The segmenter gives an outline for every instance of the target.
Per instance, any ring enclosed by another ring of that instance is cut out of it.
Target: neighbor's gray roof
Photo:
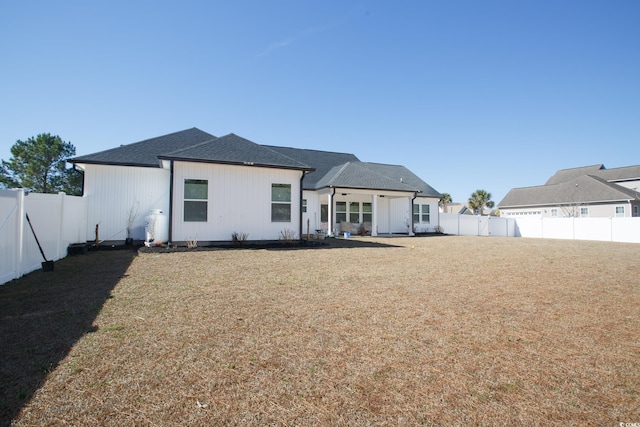
[[[574,168],[564,169],[559,170],[547,181],[545,185],[551,185],[569,181],[577,178],[584,175],[597,175],[598,171],[599,171],[605,167],[602,163],[597,165],[587,166]]]
[[[269,146],[264,147],[271,149],[305,164],[309,165],[315,169],[315,171],[308,173],[303,180],[304,189],[309,190],[313,190],[317,188],[317,183],[333,168],[344,164],[348,162],[358,162],[359,160],[354,154],[322,151],[307,149],[301,149],[285,147]]]
[[[603,178],[591,175],[581,175],[576,178],[556,184],[532,187],[516,188],[510,190],[498,205],[499,208],[512,208],[536,206],[561,205],[621,201],[637,198],[636,192],[616,184],[608,182]]]
[[[551,185],[569,181],[583,175],[590,175],[599,177],[609,181],[617,182],[615,181],[640,180],[640,165],[608,169],[602,164],[575,168],[558,170],[547,182],[546,185]]]
[[[363,162],[348,162],[346,164],[334,167],[317,182],[316,189],[327,187],[333,187],[359,189],[372,189],[393,191],[416,192],[421,192],[420,196],[442,197],[439,193],[403,166],[391,165]]]
[[[255,166],[272,167],[307,170],[312,170],[312,167],[270,148],[263,146],[231,133],[225,136],[201,143],[190,147],[157,156],[161,159],[216,163],[238,164]]]
[[[640,180],[640,164],[635,166],[621,167],[620,168],[604,169],[598,171],[598,176],[608,181],[613,181],[617,182],[633,180]]]
[[[163,153],[167,153],[207,141],[216,139],[216,137],[194,127],[193,128],[145,140],[92,154],[76,157],[69,160],[72,163],[104,164],[113,165],[155,167],[159,167],[159,163],[158,156]]]

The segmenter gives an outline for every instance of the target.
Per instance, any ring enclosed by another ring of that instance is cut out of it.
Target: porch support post
[[[372,237],[376,237],[378,235],[377,216],[378,209],[377,204],[378,198],[378,194],[373,194],[372,197],[372,226],[371,235]]]
[[[333,224],[334,224],[333,213],[333,192],[329,192],[328,197],[328,236],[330,237],[334,237]]]

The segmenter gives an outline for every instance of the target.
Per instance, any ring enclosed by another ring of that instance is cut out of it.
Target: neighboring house
[[[465,203],[452,202],[447,204],[445,208],[440,207],[440,212],[448,214],[462,214],[469,210],[467,204]]]
[[[640,166],[633,166],[610,169],[606,169],[603,164],[590,166],[559,170],[549,179],[545,185],[511,189],[498,205],[502,217],[528,215],[546,217],[640,217]]]
[[[451,203],[447,204],[445,211],[440,207],[440,212],[449,214],[466,215],[478,215],[473,209],[469,208],[468,204],[463,203],[459,203]],[[496,216],[497,214],[496,209],[483,209],[482,216]]]
[[[99,225],[100,240],[124,240],[129,224],[134,239],[144,239],[145,216],[153,209],[161,209],[168,218],[168,241],[181,242],[196,239],[201,242],[230,241],[234,232],[247,234],[249,240],[278,240],[282,232],[294,232],[297,238],[322,229],[324,234],[333,235],[346,231],[370,235],[432,231],[438,224],[438,207],[439,193],[403,166],[362,162],[353,154],[260,145],[233,134],[219,138],[194,128],[88,155],[76,157],[68,161],[85,171],[83,193],[88,203],[88,240],[94,240],[95,225]]]

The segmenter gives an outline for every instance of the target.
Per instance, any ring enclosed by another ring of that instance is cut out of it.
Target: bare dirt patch
[[[471,237],[357,238],[365,246],[282,250],[220,250],[178,253],[147,253],[138,255],[117,281],[95,317],[64,358],[47,372],[44,384],[21,409],[16,425],[478,425],[609,425],[640,420],[640,281],[637,274],[640,246],[630,244]]]

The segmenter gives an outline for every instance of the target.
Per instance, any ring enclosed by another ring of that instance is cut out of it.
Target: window
[[[183,217],[185,222],[207,222],[208,198],[208,180],[188,179],[184,179],[184,208]]]
[[[586,207],[581,207],[580,210],[580,217],[588,217],[589,215],[589,209]]]
[[[640,215],[640,207],[638,205],[634,205],[633,208],[633,217],[639,217]]]
[[[302,202],[302,212],[305,213],[307,212],[307,199],[303,199]]]
[[[625,217],[624,206],[620,206],[622,207],[616,207],[615,210],[615,216],[618,217]]]
[[[346,202],[336,202],[336,222],[339,223],[345,221],[345,223],[347,218],[346,213]]]
[[[430,221],[430,206],[428,205],[421,205],[422,211],[422,218],[421,218],[423,223],[429,223]]]
[[[323,222],[328,222],[328,204],[321,204],[321,208],[320,210],[321,212],[320,217],[321,215],[320,221]]]
[[[363,202],[363,222],[367,222],[371,223],[372,221],[372,204],[368,202]]]
[[[430,223],[430,205],[422,205],[414,204],[413,207],[413,214],[412,216],[414,224],[422,222],[423,223]]]
[[[351,202],[349,207],[349,211],[350,215],[349,214],[350,222],[353,223],[359,223],[360,219],[360,203],[358,202]]]
[[[552,209],[551,210],[551,217],[557,217],[558,215],[558,209],[556,208]]]
[[[272,184],[271,209],[271,218],[272,222],[291,222],[291,184]]]

